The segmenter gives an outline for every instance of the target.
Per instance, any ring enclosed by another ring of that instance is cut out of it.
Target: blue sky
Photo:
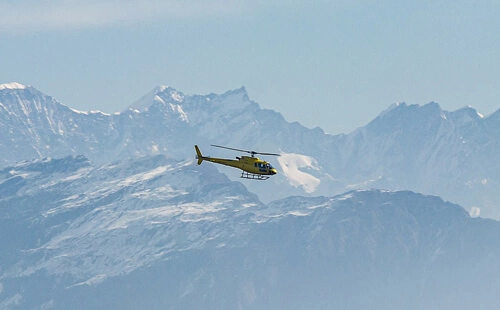
[[[185,93],[198,94],[219,93],[245,86],[251,98],[264,108],[273,109],[283,114],[288,121],[297,121],[310,128],[318,126],[330,133],[346,133],[368,122],[394,102],[424,104],[435,100],[445,109],[454,110],[470,104],[485,116],[500,108],[500,1],[363,1],[351,0],[314,1],[256,0],[250,1],[224,0],[85,0],[0,0],[0,83],[17,82],[33,86],[70,107],[82,110],[120,111],[158,85],[168,85]]]

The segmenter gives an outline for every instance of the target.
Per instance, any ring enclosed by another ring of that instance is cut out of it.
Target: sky
[[[34,87],[69,107],[81,110],[99,110],[109,113],[121,111],[158,85],[167,85],[187,94],[222,93],[245,86],[251,99],[264,108],[280,112],[288,122],[297,121],[309,128],[319,127],[331,134],[346,133],[365,125],[393,103],[425,104],[434,100],[445,110],[454,110],[470,105],[486,116],[500,108],[500,2],[491,0],[464,1],[338,0],[325,1],[285,0],[49,0],[0,0],[0,83],[17,82]]]

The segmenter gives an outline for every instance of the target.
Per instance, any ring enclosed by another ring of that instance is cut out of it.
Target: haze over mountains
[[[242,88],[219,95],[187,95],[168,87],[158,87],[122,112],[114,114],[74,111],[34,88],[12,83],[0,87],[0,309],[18,309],[338,309],[497,309],[500,284],[500,223],[495,220],[471,217],[468,212],[493,217],[499,216],[498,165],[500,111],[485,118],[469,107],[452,112],[444,111],[435,102],[422,106],[401,104],[392,106],[365,126],[345,135],[328,135],[318,128],[308,129],[297,123],[289,123],[277,112],[261,109]],[[199,144],[206,155],[231,157],[240,155],[208,147],[211,143],[259,151],[280,152],[282,156],[269,159],[280,173],[266,182],[241,180],[236,170],[207,163],[197,166],[194,160],[193,144]]]
[[[156,88],[122,112],[111,115],[95,112],[79,112],[71,109],[33,88],[9,84],[17,87],[4,87],[0,92],[0,131],[7,134],[0,137],[1,165],[6,166],[25,159],[84,155],[96,164],[139,156],[161,154],[181,160],[194,158],[193,144],[199,144],[204,155],[232,158],[242,154],[210,148],[210,143],[243,149],[282,153],[280,158],[267,158],[281,173],[266,182],[244,182],[264,202],[295,195],[327,195],[338,194],[352,189],[377,188],[396,190],[402,189],[437,195],[462,205],[474,214],[486,217],[500,218],[500,196],[499,185],[500,163],[497,159],[500,149],[500,110],[484,118],[470,106],[451,112],[442,110],[436,102],[424,106],[399,104],[390,107],[365,126],[345,135],[328,135],[319,128],[308,129],[295,122],[290,124],[277,112],[260,108],[258,104],[250,100],[244,87],[221,95],[189,95],[165,86]],[[239,180],[239,172],[230,168],[218,167],[233,180]]]

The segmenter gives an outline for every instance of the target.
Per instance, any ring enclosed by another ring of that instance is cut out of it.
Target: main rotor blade
[[[259,152],[245,150],[233,148],[223,146],[215,145],[212,144],[211,146],[227,149],[236,151],[245,152],[251,154],[252,156],[256,154],[265,155],[280,156],[280,154],[271,153]]]
[[[250,151],[239,149],[226,147],[224,146],[214,145],[212,144],[211,146],[222,148],[232,150],[244,152],[251,153],[249,154],[253,153]]]
[[[271,153],[257,152],[252,152],[253,154],[268,155],[276,156],[280,156],[280,154]]]

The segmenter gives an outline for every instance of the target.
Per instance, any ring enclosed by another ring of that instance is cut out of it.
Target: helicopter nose
[[[273,175],[277,174],[277,170],[274,168],[272,169],[270,169],[271,174]]]

